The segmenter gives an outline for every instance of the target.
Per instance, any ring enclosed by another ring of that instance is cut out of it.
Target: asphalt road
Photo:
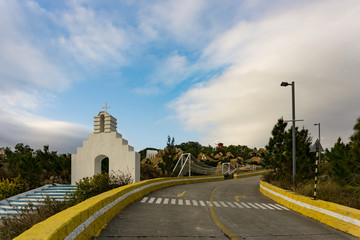
[[[299,240],[312,239],[321,240],[358,239],[350,235],[337,230],[285,208],[280,207],[277,203],[262,195],[259,190],[259,176],[214,182],[174,186],[151,193],[135,202],[126,208],[108,224],[97,239],[105,240],[124,239],[226,239],[274,240],[292,239]],[[209,206],[212,199],[214,206]]]

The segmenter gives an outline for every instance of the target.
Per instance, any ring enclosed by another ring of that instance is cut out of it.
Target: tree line
[[[322,174],[341,185],[360,186],[360,117],[353,128],[354,132],[350,139],[349,143],[344,143],[340,137],[331,149],[326,149],[324,154],[322,154],[322,162],[323,170]],[[286,130],[287,124],[281,117],[277,122],[273,128],[271,134],[272,134],[266,147],[267,152],[263,152],[263,156],[265,167],[276,170],[271,174],[274,179],[291,182],[292,176],[292,128]],[[314,171],[316,156],[310,150],[312,143],[312,139],[307,129],[303,128],[302,129],[296,128],[296,182],[303,182],[314,177]]]
[[[70,183],[71,165],[71,158],[70,154],[59,154],[55,151],[50,151],[48,145],[44,146],[42,150],[34,150],[29,145],[25,145],[22,143],[18,143],[12,151],[9,147],[5,147],[2,151],[3,153],[0,159],[0,178],[10,179],[19,178],[28,184],[29,188],[35,188],[47,183],[50,183],[56,180],[57,183]]]

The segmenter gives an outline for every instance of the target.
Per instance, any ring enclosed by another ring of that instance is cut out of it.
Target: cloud
[[[116,66],[122,65],[127,63],[127,52],[132,45],[132,35],[130,29],[124,30],[118,25],[115,25],[115,21],[103,12],[87,6],[82,2],[74,1],[70,3],[69,8],[55,16],[60,25],[64,27],[65,33],[59,37],[58,41],[61,46],[68,51],[79,61],[84,64],[110,64]]]
[[[49,20],[46,11],[31,1],[21,4],[16,1],[0,1],[0,8],[0,106],[0,123],[1,129],[0,146],[12,146],[20,142],[31,145],[31,147],[40,148],[44,145],[48,144],[63,152],[71,150],[80,143],[81,138],[89,129],[81,125],[65,122],[51,120],[33,113],[53,105],[56,101],[56,95],[70,87],[71,81],[65,70],[67,65],[59,65],[55,58],[57,54],[50,38],[44,34],[40,37],[36,35],[36,28],[45,27],[41,31],[46,32],[46,28],[42,23]]]
[[[186,129],[201,132],[204,136],[202,140],[205,144],[218,139],[228,144],[248,144],[252,146],[263,146],[267,143],[273,126],[279,117],[291,118],[291,90],[279,87],[282,81],[296,81],[296,112],[298,118],[305,119],[305,123],[298,123],[299,126],[305,125],[308,129],[314,128],[313,123],[321,122],[324,132],[324,141],[327,146],[331,146],[339,136],[346,139],[349,135],[360,109],[356,104],[359,100],[357,90],[360,86],[358,79],[360,72],[360,29],[358,28],[360,5],[357,0],[345,2],[329,1],[320,1],[297,5],[274,12],[270,12],[262,18],[249,21],[242,20],[226,31],[204,48],[201,60],[210,68],[224,67],[223,74],[206,83],[197,84],[171,103],[170,107],[174,109],[177,117]]]
[[[185,0],[183,1],[171,1],[165,2],[161,1],[150,5],[146,5],[146,7],[140,7],[139,12],[139,29],[149,37],[155,39],[159,39],[163,38],[168,39],[170,38],[176,42],[181,42],[184,44],[196,43],[196,37],[204,31],[199,21],[204,9],[206,2],[202,0],[198,1]]]
[[[54,150],[64,153],[76,153],[76,146],[81,146],[82,139],[86,139],[87,134],[92,131],[90,128],[82,125],[61,121],[56,121],[52,120],[32,114],[26,111],[19,111],[15,112],[11,109],[6,109],[2,108],[0,111],[0,125],[2,129],[0,137],[0,147],[13,146],[18,143],[28,144],[35,149],[41,149],[45,145],[49,145]]]

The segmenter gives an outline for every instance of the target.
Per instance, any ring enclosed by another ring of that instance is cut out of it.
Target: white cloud
[[[57,92],[68,88],[70,81],[61,68],[55,64],[52,58],[48,56],[47,50],[39,41],[35,41],[33,36],[28,29],[29,24],[26,12],[35,9],[34,7],[28,9],[14,1],[1,1],[0,6],[0,77],[0,102],[5,106],[10,105],[30,109],[36,109],[44,96],[47,98],[52,95],[51,92]]]
[[[22,5],[16,1],[0,1],[0,103],[1,107],[0,112],[0,125],[1,129],[0,140],[0,146],[12,146],[20,142],[31,145],[31,147],[40,148],[44,145],[49,144],[57,150],[65,152],[70,150],[74,150],[75,146],[79,145],[80,140],[89,129],[81,125],[65,122],[55,121],[30,113],[51,106],[56,100],[56,94],[70,87],[71,81],[65,73],[63,65],[58,65],[53,56],[54,51],[51,47],[51,39],[46,38],[46,36],[40,37],[32,32],[33,28],[40,27],[43,21],[48,21],[46,11],[40,8],[35,2],[29,1]]]
[[[87,7],[77,1],[71,3],[70,8],[60,14],[58,21],[65,28],[67,33],[58,38],[60,44],[82,63],[89,64],[109,64],[117,66],[122,65],[127,63],[126,54],[131,44],[131,34],[129,28],[126,33],[120,26],[116,26],[110,17],[93,8]]]
[[[0,147],[13,146],[18,143],[28,144],[35,149],[42,149],[43,145],[48,145],[53,149],[65,153],[76,153],[76,146],[81,146],[81,141],[86,138],[87,134],[92,131],[90,128],[82,125],[61,121],[56,121],[35,115],[25,111],[13,111],[12,109],[2,108],[0,111],[0,124],[2,131],[0,138]]]
[[[152,38],[159,39],[163,38],[167,39],[171,38],[176,42],[181,42],[184,44],[193,44],[197,42],[199,35],[205,30],[202,25],[199,24],[199,20],[207,3],[202,0],[198,1],[185,0],[181,1],[169,1],[167,2],[161,1],[155,4],[147,5],[144,7],[140,8],[139,19],[139,29]]]
[[[324,140],[329,147],[339,135],[346,139],[352,128],[360,109],[354,103],[359,101],[357,90],[360,86],[358,79],[360,72],[360,31],[358,27],[360,7],[359,1],[350,1],[345,2],[331,1],[320,1],[296,6],[277,12],[273,15],[269,14],[260,19],[249,21],[241,21],[216,39],[203,50],[202,61],[211,68],[227,66],[222,75],[205,84],[196,85],[169,105],[175,109],[178,118],[188,130],[197,130],[203,132],[205,144],[217,139],[229,144],[248,144],[254,146],[264,146],[267,142],[272,128],[278,117],[291,118],[291,90],[279,87],[282,81],[296,81],[296,117],[306,119],[305,126],[311,130],[313,123],[321,121],[324,128]],[[336,118],[329,118],[327,111],[336,113]],[[329,130],[329,126],[338,126]],[[349,130],[344,129],[345,124]]]

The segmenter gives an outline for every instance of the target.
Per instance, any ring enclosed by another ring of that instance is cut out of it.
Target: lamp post
[[[295,123],[295,83],[293,80],[292,83],[284,82],[280,83],[282,87],[286,87],[290,85],[292,86],[292,155],[293,173],[293,183],[295,182],[296,170],[296,148]]]

